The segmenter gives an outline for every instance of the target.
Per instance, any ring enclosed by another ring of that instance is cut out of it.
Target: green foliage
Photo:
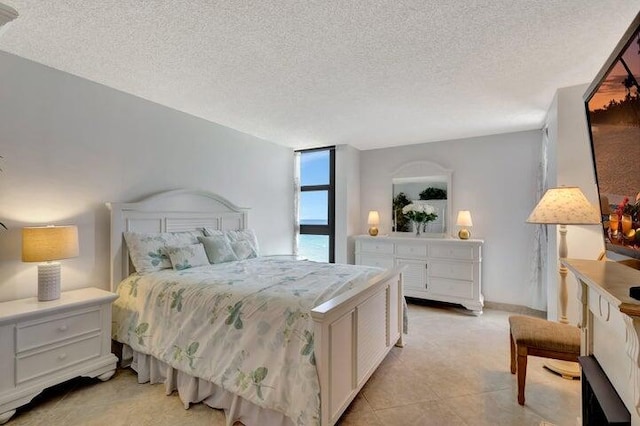
[[[443,189],[431,187],[428,187],[419,194],[420,200],[442,200],[447,199],[447,191]]]
[[[171,297],[172,297],[171,308],[172,309],[176,309],[179,313],[182,310],[183,294],[186,289],[182,288],[183,289],[180,289],[176,292],[172,292]]]
[[[144,346],[144,337],[148,337],[143,334],[148,330],[149,326],[149,324],[145,322],[142,323],[140,323],[136,328],[135,326],[134,332],[138,338],[138,343],[142,346]]]
[[[184,358],[188,359],[188,362],[191,369],[194,369],[194,361],[197,357],[195,355],[199,347],[199,342],[194,341],[185,348],[184,349],[174,344],[174,360],[180,361]]]
[[[626,196],[624,200],[620,205],[619,204],[615,210],[619,215],[626,214],[631,216],[633,222],[640,222],[640,199],[634,203],[630,203]]]
[[[313,365],[315,365],[314,342],[314,338],[313,333],[305,329],[304,335],[306,342],[305,346],[302,348],[301,353],[302,356],[309,356],[309,362]]]
[[[243,323],[241,318],[241,314],[242,314],[241,310],[243,303],[242,301],[238,301],[233,307],[229,306],[228,309],[229,315],[224,323],[227,325],[231,325],[233,324],[236,329],[239,330],[243,328]]]
[[[257,367],[254,371],[250,371],[246,373],[240,370],[239,369],[236,378],[236,383],[242,390],[246,390],[250,385],[256,386],[256,393],[259,399],[263,400],[264,398],[262,391],[262,387],[266,387],[273,388],[270,386],[265,385],[262,383],[268,375],[268,367]]]
[[[193,266],[189,263],[189,261],[185,259],[184,262],[185,263],[178,263],[175,265],[175,269],[179,271],[187,269],[189,269]]]
[[[397,196],[393,198],[393,206],[395,221],[395,232],[409,232],[410,221],[402,212],[403,207],[411,203],[411,202],[404,192],[400,192]]]
[[[162,253],[160,249],[159,249],[155,252],[149,252],[148,255],[149,257],[153,258],[152,262],[151,262],[153,266],[157,266],[163,260],[167,260],[169,259],[167,255],[163,253]]]
[[[131,295],[135,298],[137,297],[138,291],[138,283],[140,279],[140,277],[139,277],[135,279],[130,283],[130,289],[129,293],[130,297]]]

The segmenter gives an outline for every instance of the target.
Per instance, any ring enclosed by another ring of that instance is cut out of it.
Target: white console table
[[[477,315],[482,313],[484,300],[481,289],[482,240],[463,240],[451,238],[436,238],[405,236],[384,236],[372,237],[367,235],[355,236],[356,250],[356,264],[389,268],[404,266],[403,283],[405,296],[460,304]]]
[[[561,261],[579,280],[578,297],[582,304],[580,324],[582,337],[581,344],[581,355],[594,355],[631,415],[632,426],[640,426],[640,301],[634,299],[629,296],[629,288],[640,284],[640,271],[612,261],[603,261],[566,259]]]

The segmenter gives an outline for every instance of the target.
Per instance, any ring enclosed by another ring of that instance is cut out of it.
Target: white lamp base
[[[38,301],[46,301],[55,300],[60,298],[60,274],[61,266],[59,262],[46,262],[38,265]]]

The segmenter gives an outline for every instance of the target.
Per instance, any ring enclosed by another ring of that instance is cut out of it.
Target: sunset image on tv
[[[607,248],[629,255],[640,258],[640,71],[640,32],[636,32],[628,45],[587,102],[598,189],[603,218]]]

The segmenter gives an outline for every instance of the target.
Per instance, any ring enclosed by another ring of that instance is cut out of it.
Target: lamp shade
[[[77,257],[79,253],[78,232],[76,226],[49,226],[45,227],[24,227],[22,233],[22,262],[41,262]]]
[[[0,2],[0,27],[6,23],[10,22],[11,21],[18,17],[18,13],[16,10],[9,6]]]
[[[470,212],[471,211],[462,210],[458,212],[458,213],[456,225],[461,226],[469,227],[473,226],[471,217]]]
[[[379,215],[378,211],[369,211],[368,218],[368,225],[372,225],[376,226],[379,225],[380,221]]]
[[[552,188],[547,191],[532,212],[526,222],[530,223],[545,224],[561,224],[565,225],[570,224],[578,225],[599,224],[601,221],[600,214],[597,210],[587,199],[578,187],[560,187],[558,188]]]

